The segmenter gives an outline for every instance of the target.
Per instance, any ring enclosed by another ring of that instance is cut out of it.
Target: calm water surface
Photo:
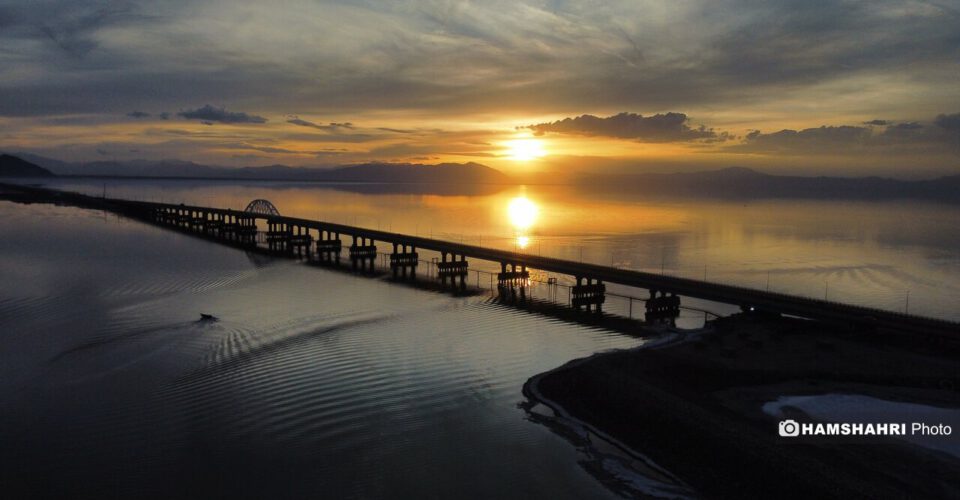
[[[205,495],[355,497],[502,497],[579,498],[611,495],[588,471],[589,458],[563,438],[527,418],[520,389],[527,377],[596,351],[639,345],[635,338],[563,323],[495,305],[482,297],[458,298],[282,260],[275,261],[180,234],[86,210],[0,203],[0,333],[0,433],[4,489],[53,495],[79,491],[94,496],[109,494]],[[218,323],[197,322],[201,311],[219,315]]]
[[[606,457],[586,453],[546,427],[532,422],[522,408],[521,384],[530,376],[601,350],[637,346],[643,341],[494,305],[482,297],[457,298],[281,260],[274,260],[87,209],[0,204],[0,434],[3,486],[47,494],[81,491],[91,495],[144,492],[165,495],[229,493],[247,496],[409,497],[496,497],[581,498],[613,495],[593,472]],[[708,279],[960,320],[960,218],[955,207],[915,202],[604,200],[560,188],[520,187],[469,195],[370,192],[374,186],[327,187],[303,184],[69,180],[53,186],[118,197],[241,208],[254,198],[270,198],[282,213],[632,268]],[[201,311],[221,317],[218,323],[197,322]],[[626,314],[628,305],[611,300],[607,309]]]

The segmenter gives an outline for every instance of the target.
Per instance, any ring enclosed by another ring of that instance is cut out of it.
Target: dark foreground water
[[[546,427],[529,421],[520,388],[527,377],[596,351],[638,345],[637,339],[569,324],[490,304],[483,297],[457,298],[280,260],[276,261],[175,233],[87,210],[0,202],[0,433],[3,491],[12,493],[133,497],[137,495],[360,498],[379,497],[592,498],[612,495],[593,474],[601,457],[588,455]],[[219,323],[198,322],[200,312],[217,314]]]

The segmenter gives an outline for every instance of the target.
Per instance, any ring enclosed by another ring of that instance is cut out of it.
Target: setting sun
[[[519,161],[527,161],[542,157],[546,155],[543,142],[538,139],[516,139],[505,142],[508,152],[509,158]]]

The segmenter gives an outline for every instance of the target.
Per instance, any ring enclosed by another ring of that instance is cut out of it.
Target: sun
[[[509,158],[518,161],[527,161],[539,158],[546,155],[543,141],[538,139],[529,138],[509,140],[504,143],[507,149]]]

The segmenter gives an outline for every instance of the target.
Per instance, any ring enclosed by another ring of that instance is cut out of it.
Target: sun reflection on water
[[[539,209],[537,205],[526,197],[520,196],[510,200],[508,207],[508,214],[511,224],[519,231],[523,231],[527,230],[535,223],[539,213]]]
[[[510,200],[507,209],[509,221],[517,233],[516,242],[517,249],[525,249],[530,243],[529,229],[536,223],[539,213],[539,208],[536,203],[523,196],[518,196]]]

